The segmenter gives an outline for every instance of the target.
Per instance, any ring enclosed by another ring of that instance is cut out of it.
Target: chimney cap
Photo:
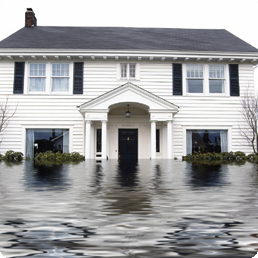
[[[33,9],[31,8],[27,8],[27,11],[33,11]]]

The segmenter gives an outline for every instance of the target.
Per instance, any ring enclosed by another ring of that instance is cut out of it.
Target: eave
[[[0,60],[14,60],[18,61],[27,60],[86,60],[135,60],[163,61],[176,62],[224,62],[228,63],[232,62],[239,63],[250,63],[254,65],[258,65],[258,52],[222,52],[180,51],[168,51],[146,50],[142,51],[138,50],[102,50],[60,49],[0,49]]]

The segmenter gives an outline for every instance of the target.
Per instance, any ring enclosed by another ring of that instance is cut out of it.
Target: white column
[[[151,159],[156,159],[156,121],[151,121]]]
[[[107,157],[107,123],[106,121],[102,121],[102,139],[101,137],[102,141],[101,139],[102,149],[102,159],[106,159]]]
[[[85,130],[86,128],[85,137],[86,135],[85,139],[86,143],[85,141],[85,159],[90,159],[91,157],[91,121],[86,121],[86,125]]]
[[[167,121],[167,157],[168,159],[172,159],[173,157],[173,125],[172,121]]]

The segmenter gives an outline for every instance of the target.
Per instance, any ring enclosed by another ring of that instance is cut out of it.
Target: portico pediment
[[[110,106],[119,103],[138,103],[147,106],[152,118],[155,119],[155,117],[168,117],[164,114],[172,114],[171,119],[178,111],[179,107],[168,101],[150,92],[145,90],[138,86],[129,82],[112,90],[77,107],[82,114],[91,114],[90,117],[95,117],[97,118],[92,120],[102,120],[99,118],[105,119],[105,113],[107,119],[107,114],[109,111]]]

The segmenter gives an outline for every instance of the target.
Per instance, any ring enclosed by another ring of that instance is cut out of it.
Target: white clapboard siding
[[[84,64],[84,94],[68,95],[61,95],[47,94],[43,95],[35,94],[13,94],[13,85],[14,65],[12,61],[0,61],[0,100],[2,104],[8,96],[11,111],[18,107],[15,115],[10,121],[8,126],[1,136],[0,153],[12,149],[16,151],[24,151],[24,143],[25,141],[24,128],[30,128],[42,126],[52,128],[56,126],[65,129],[69,127],[71,140],[70,151],[77,151],[84,154],[84,131],[83,116],[77,111],[77,106],[97,97],[126,83],[128,81],[119,79],[119,61],[109,60],[87,60]],[[232,151],[236,151],[241,150],[251,154],[252,150],[240,133],[239,127],[245,127],[245,122],[242,117],[240,101],[242,97],[218,96],[172,96],[172,63],[164,61],[139,61],[139,78],[130,82],[179,106],[179,112],[175,117],[173,124],[173,152],[176,157],[180,157],[185,154],[185,139],[184,132],[186,129],[197,128],[203,129],[208,128],[230,128],[232,140]],[[248,88],[253,92],[254,88],[252,64],[239,64],[240,92],[242,96]]]

